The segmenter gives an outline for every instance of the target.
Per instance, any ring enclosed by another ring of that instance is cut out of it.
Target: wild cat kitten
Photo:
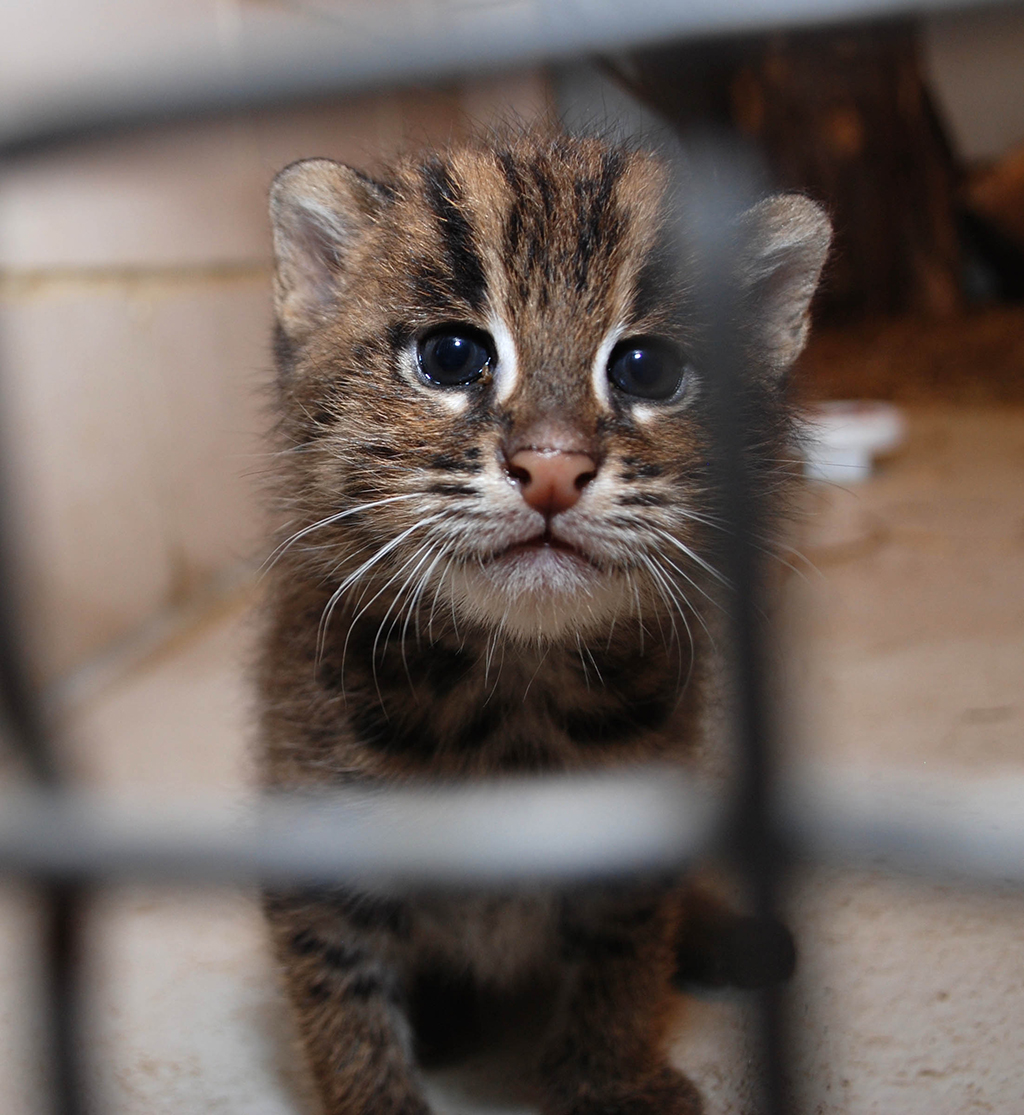
[[[272,186],[280,430],[280,492],[292,515],[270,578],[269,619],[260,675],[266,781],[274,787],[365,785],[602,768],[645,760],[697,764],[716,541],[709,509],[706,424],[692,296],[700,274],[686,270],[666,168],[655,156],[590,140],[530,136],[400,161],[377,179],[321,158],[286,167]],[[479,997],[537,983],[550,989],[551,1015],[539,1068],[550,1115],[620,1112],[683,1115],[702,1110],[697,1091],[667,1060],[663,1043],[680,959],[707,975],[739,921],[683,887],[649,881],[563,893],[432,895],[387,900],[348,890],[268,895],[267,910],[308,1057],[327,1115],[410,1115],[426,1111],[416,1066]],[[739,328],[756,390],[766,491],[787,433],[783,374],[804,344],[808,305],[827,251],[829,223],[813,202],[791,195],[767,199],[737,221],[737,281],[747,313]]]

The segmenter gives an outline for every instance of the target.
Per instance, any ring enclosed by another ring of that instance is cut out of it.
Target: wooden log
[[[633,56],[627,69],[617,68],[634,92],[685,135],[698,125],[728,125],[751,139],[762,151],[779,188],[800,190],[826,203],[837,230],[834,252],[816,308],[823,315],[844,320],[868,314],[910,311],[942,316],[960,308],[960,260],[954,209],[959,173],[922,77],[915,29],[902,23],[840,30],[784,33],[770,38],[670,48]]]
[[[969,207],[994,225],[1004,235],[1011,239],[1020,249],[1024,251],[1024,145],[1016,148],[992,165],[980,169],[969,177],[965,193]]]

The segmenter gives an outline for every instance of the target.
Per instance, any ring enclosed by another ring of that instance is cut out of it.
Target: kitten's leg
[[[669,1065],[665,1051],[666,1033],[674,1008],[671,981],[675,966],[674,944],[679,914],[678,896],[662,894],[655,896],[573,896],[566,901],[562,930],[570,970],[564,1004],[543,1057],[542,1068],[547,1090],[545,1109],[553,1115],[700,1115],[704,1107],[693,1084]]]
[[[687,890],[684,905],[684,914],[677,939],[675,982],[682,987],[691,982],[713,987],[727,985],[747,989],[765,987],[788,979],[793,973],[796,961],[796,950],[792,935],[783,923],[774,919],[766,920],[737,913],[704,888],[694,885]]]
[[[411,1038],[395,956],[402,944],[401,906],[394,902],[334,895],[321,901],[294,895],[267,895],[265,907],[303,1044],[326,1115],[430,1115],[416,1079]]]

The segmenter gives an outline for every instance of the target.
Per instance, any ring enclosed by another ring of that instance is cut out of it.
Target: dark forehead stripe
[[[554,188],[547,176],[542,158],[537,155],[529,165],[520,165],[512,151],[504,150],[498,153],[497,158],[501,172],[509,188],[511,200],[503,232],[504,257],[511,274],[516,276],[519,299],[524,303],[529,301],[531,276],[540,260],[546,258],[549,238],[542,212],[550,216]],[[543,303],[545,292],[540,291]]]
[[[453,294],[464,301],[475,310],[483,308],[486,292],[486,278],[482,262],[474,244],[472,227],[464,211],[462,190],[452,176],[450,167],[439,160],[432,160],[421,168],[428,203],[436,218],[442,237],[446,258],[451,270],[450,280]]]
[[[524,203],[521,180],[511,152],[507,150],[498,151],[497,158],[498,164],[512,195],[513,199],[506,222],[504,233],[505,255],[513,259],[518,253],[523,231],[524,213]]]
[[[591,264],[597,254],[610,252],[621,238],[623,222],[613,201],[615,184],[624,171],[625,159],[619,151],[610,151],[603,154],[601,172],[596,178],[578,179],[574,185],[577,207],[578,233],[573,263],[576,289],[582,293],[589,285]]]
[[[556,188],[548,161],[539,155],[534,161],[531,167],[532,176],[542,203],[545,218],[550,222],[555,216],[555,205],[554,201]]]
[[[552,283],[568,284],[581,294],[595,284],[594,266],[611,252],[622,236],[623,219],[615,200],[615,187],[627,167],[627,157],[619,151],[606,151],[582,161],[575,149],[564,150],[556,145],[523,158],[510,150],[498,151],[496,160],[509,189],[511,200],[504,225],[503,248],[510,268],[518,279],[519,295],[525,303],[532,293],[540,306],[545,306]]]

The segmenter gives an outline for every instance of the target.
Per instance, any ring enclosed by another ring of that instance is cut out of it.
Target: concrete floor
[[[857,488],[818,487],[809,492],[798,547],[815,568],[788,580],[779,653],[782,674],[797,703],[788,745],[794,757],[859,770],[945,771],[966,779],[1024,769],[1024,410],[947,408],[911,410],[907,446]],[[1024,1113],[1024,895],[959,890],[865,873],[818,870],[805,875],[794,893],[791,919],[802,951],[792,996],[800,1050],[796,1073],[802,1111],[818,1115]],[[294,1115],[305,1110],[280,1003],[252,896],[234,891],[189,892],[133,887],[97,897],[90,928],[91,1039],[102,1111],[123,1115],[224,1112],[248,1115]],[[248,703],[243,671],[251,632],[242,609],[222,610],[79,705],[71,720],[70,747],[83,781],[138,792],[240,791],[248,779]],[[0,1108],[7,1115],[40,1112],[34,1075],[30,986],[34,962],[32,902],[13,888],[0,895]],[[744,997],[719,995],[683,1001],[674,1055],[709,1097],[709,1115],[748,1112],[752,1066]],[[434,1079],[449,1112],[473,1109],[472,1080],[465,1076]]]

